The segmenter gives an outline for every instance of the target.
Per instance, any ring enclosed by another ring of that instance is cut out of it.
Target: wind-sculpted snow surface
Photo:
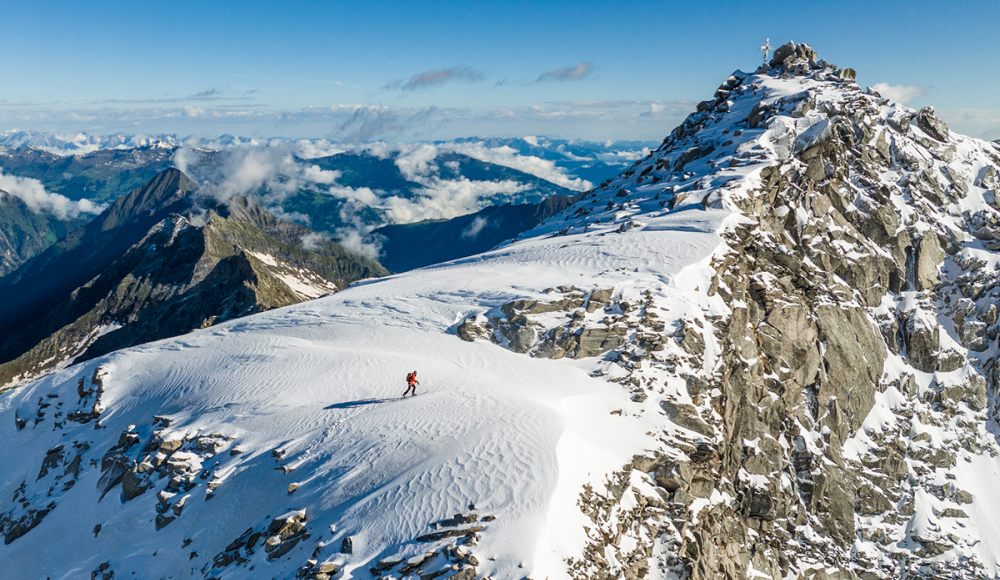
[[[8,441],[2,487],[12,494],[25,482],[17,502],[3,515],[8,544],[2,548],[4,563],[15,575],[67,577],[96,570],[106,561],[118,577],[290,577],[312,557],[334,561],[343,575],[366,577],[379,560],[411,557],[469,536],[422,542],[416,539],[436,531],[429,525],[459,513],[496,517],[477,532],[478,574],[499,577],[565,574],[565,559],[582,550],[585,518],[575,504],[583,484],[615,469],[649,445],[645,433],[663,426],[661,415],[631,402],[627,391],[587,375],[594,365],[531,360],[487,342],[465,343],[455,336],[454,327],[470,314],[495,311],[502,303],[569,282],[631,287],[638,283],[662,286],[665,295],[681,294],[670,282],[686,268],[701,271],[720,238],[714,233],[725,213],[712,211],[678,229],[673,215],[662,218],[662,232],[631,237],[625,247],[611,237],[588,240],[536,240],[456,264],[363,284],[308,304],[127,351],[60,372],[6,396],[2,428]],[[269,559],[261,538],[253,555],[241,548],[227,566],[227,548],[247,530],[267,529],[276,516],[304,508],[308,537],[280,558]],[[420,395],[399,401],[407,371],[419,370]],[[198,442],[214,434],[220,448]],[[90,380],[99,366],[103,375],[97,387]],[[351,554],[340,554],[345,538],[350,538]],[[110,476],[121,464],[121,486]],[[42,461],[51,466],[39,477]],[[29,521],[37,527],[20,534]]]
[[[996,195],[1000,154],[991,144],[953,134],[928,110],[907,110],[855,85],[853,71],[824,63],[808,46],[789,44],[755,74],[736,72],[650,156],[516,241],[481,255],[352,287],[337,294],[118,353],[61,371],[3,397],[2,491],[15,500],[0,516],[5,540],[0,556],[15,576],[186,578],[592,578],[801,578],[996,577],[1000,514],[988,495],[1000,471],[995,420],[998,256]],[[406,373],[419,370],[420,395],[399,401]]]

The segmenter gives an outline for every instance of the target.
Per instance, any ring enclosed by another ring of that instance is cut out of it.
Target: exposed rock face
[[[625,292],[605,308],[618,314],[603,325],[581,313],[560,326],[532,316],[527,301],[510,302],[494,326],[536,325],[534,356],[598,356],[619,366],[609,379],[635,389],[634,401],[645,401],[665,374],[683,379],[688,397],[661,396],[660,409],[680,431],[666,431],[654,456],[638,456],[601,489],[586,489],[580,504],[595,526],[583,558],[569,561],[573,577],[645,577],[653,565],[694,579],[759,577],[788,578],[986,577],[983,561],[969,555],[980,538],[955,524],[971,494],[947,482],[960,456],[971,462],[975,453],[997,454],[997,442],[979,428],[988,420],[988,395],[997,390],[996,323],[1000,262],[996,257],[997,214],[963,202],[975,196],[995,205],[999,153],[984,143],[952,135],[930,108],[915,112],[861,91],[853,82],[855,72],[821,61],[809,46],[788,43],[754,76],[736,72],[649,157],[592,195],[601,200],[623,190],[635,205],[664,196],[661,207],[734,209],[745,219],[724,234],[725,250],[717,252],[709,295],[721,298],[729,310],[723,318],[682,320],[680,327],[666,328],[649,315],[664,307],[649,292],[637,302]],[[628,206],[609,203],[606,212],[594,212],[588,224],[621,219],[625,232],[642,216],[624,217]],[[913,530],[913,521],[933,503],[934,525]],[[927,430],[952,424],[949,440],[941,444]],[[623,329],[620,344],[604,345],[615,324]]]
[[[938,118],[934,116],[934,109],[930,107],[921,108],[917,114],[916,119],[918,126],[927,134],[938,141],[948,143],[949,130],[946,124]]]
[[[161,478],[168,478],[165,489],[156,494],[157,503],[156,529],[162,529],[181,516],[187,497],[176,497],[180,491],[188,491],[199,474],[202,461],[228,445],[232,438],[213,433],[198,440],[211,441],[210,451],[199,453],[180,450],[187,442],[182,439],[163,441],[160,435],[170,422],[154,416],[152,423],[160,428],[143,446],[141,436],[132,425],[120,433],[116,444],[104,451],[99,463],[96,459],[84,460],[93,445],[91,441],[77,440],[49,449],[35,483],[49,488],[47,493],[37,494],[23,484],[14,498],[14,505],[0,514],[0,527],[7,543],[11,543],[41,523],[43,518],[61,505],[66,493],[74,488],[81,475],[91,470],[99,471],[97,486],[100,502],[110,495],[126,502],[135,500],[157,484]],[[106,408],[103,401],[106,370],[98,366],[91,375],[80,377],[77,392],[79,399],[75,401],[60,401],[58,395],[47,396],[48,401],[41,400],[32,423],[35,428],[51,422],[55,428],[64,427],[67,422],[86,423],[96,422]],[[101,525],[94,527],[95,537],[100,533]],[[50,416],[49,410],[54,406],[57,411]],[[191,447],[198,449],[197,442]]]
[[[916,262],[915,284],[917,290],[932,290],[939,282],[938,268],[946,255],[933,231],[926,235],[921,236],[916,248]]]
[[[940,329],[934,317],[922,309],[915,309],[907,315],[904,326],[909,363],[918,370],[925,372],[935,372],[938,368],[938,354],[940,347]]]
[[[613,292],[612,288],[596,289],[586,292],[571,286],[549,290],[550,295],[556,293],[565,296],[555,300],[515,300],[501,305],[497,314],[488,316],[482,314],[469,317],[458,327],[457,332],[462,339],[469,341],[488,338],[519,353],[529,353],[535,357],[555,359],[566,357],[575,358],[589,358],[601,355],[624,344],[627,328],[614,324],[614,319],[606,314],[618,318],[623,312],[623,305],[611,302]],[[562,315],[571,319],[564,324],[551,326],[552,316],[545,317],[549,324],[538,319],[547,314]],[[595,327],[585,324],[586,319],[595,320],[604,316],[604,326]],[[598,315],[593,315],[600,307],[604,311]]]
[[[791,41],[777,48],[770,63],[770,67],[777,67],[781,66],[788,67],[802,63],[808,65],[816,63],[817,58],[817,54],[809,45],[803,44],[797,44]]]

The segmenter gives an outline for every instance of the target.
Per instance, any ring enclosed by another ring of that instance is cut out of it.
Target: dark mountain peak
[[[191,202],[189,194],[197,186],[178,169],[169,169],[159,173],[151,180],[115,202],[91,222],[71,232],[58,242],[22,265],[0,281],[0,341],[8,340],[63,300],[76,288],[86,283],[116,260],[120,258],[135,244],[142,240],[153,226],[171,214],[184,212],[190,209]],[[4,347],[19,350],[21,346],[8,344]]]
[[[232,219],[252,222],[256,224],[276,221],[276,218],[265,210],[253,199],[243,196],[236,196],[224,202],[209,201],[205,206],[213,214],[228,219]]]
[[[197,185],[179,169],[169,168],[159,173],[148,182],[112,203],[110,207],[94,220],[103,231],[116,228],[132,219],[147,215],[152,215],[185,199],[189,193],[197,189]]]

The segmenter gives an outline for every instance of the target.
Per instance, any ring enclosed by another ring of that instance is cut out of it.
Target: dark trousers
[[[416,393],[416,382],[412,383],[409,383],[407,388],[403,395],[404,397],[412,393],[414,396]]]

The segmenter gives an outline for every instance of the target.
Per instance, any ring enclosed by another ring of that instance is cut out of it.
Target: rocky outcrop
[[[700,308],[714,310],[713,296],[726,304],[727,314],[719,318],[695,317],[657,326],[650,314],[669,307],[648,290],[639,301],[623,292],[607,307],[604,327],[581,311],[566,314],[572,321],[554,326],[530,315],[531,301],[511,301],[496,328],[533,327],[537,346],[520,349],[536,356],[602,355],[601,375],[630,389],[639,414],[655,401],[671,427],[656,435],[659,446],[580,495],[581,508],[594,524],[583,556],[569,561],[573,577],[647,577],[651,567],[695,579],[759,577],[786,578],[986,577],[982,561],[968,555],[980,539],[950,522],[961,519],[970,494],[949,482],[960,456],[996,452],[996,442],[981,429],[991,411],[987,395],[997,390],[996,319],[1000,263],[995,259],[998,213],[963,201],[979,194],[995,211],[999,155],[984,144],[952,135],[931,109],[907,110],[853,84],[855,72],[823,62],[809,46],[790,43],[779,48],[770,64],[756,73],[790,82],[772,98],[760,76],[735,73],[649,156],[592,195],[609,206],[576,227],[621,219],[620,232],[630,230],[641,216],[619,216],[626,208],[613,202],[622,191],[636,206],[657,198],[669,210],[727,208],[741,213],[740,225],[727,227],[713,263],[714,277]],[[936,523],[914,527],[919,506]],[[605,341],[617,325],[622,341],[605,349]],[[789,93],[807,79],[818,88]],[[952,424],[945,442],[931,434]],[[672,378],[683,382],[684,392],[671,392]],[[578,341],[593,335],[586,350]]]
[[[916,246],[916,261],[915,284],[917,290],[933,290],[939,282],[939,275],[938,268],[946,256],[934,232],[928,232],[922,236]]]
[[[931,107],[924,107],[918,111],[916,118],[916,122],[919,128],[931,137],[936,140],[944,143],[948,143],[949,134],[949,130],[946,124],[934,115],[934,109]]]
[[[0,514],[0,530],[7,543],[14,542],[40,524],[47,515],[55,510],[73,509],[72,504],[65,507],[68,492],[87,474],[96,482],[98,503],[113,501],[124,503],[146,501],[155,506],[156,515],[149,528],[160,531],[183,516],[193,491],[200,485],[209,500],[221,484],[216,475],[220,461],[214,461],[215,468],[204,465],[231,447],[235,438],[217,433],[199,433],[193,437],[168,433],[172,420],[154,415],[146,425],[130,425],[118,434],[116,443],[96,456],[92,439],[70,441],[50,449],[42,460],[38,475],[30,487],[26,481],[15,495],[14,506]],[[108,373],[103,367],[97,367],[90,376],[80,376],[77,388],[78,400],[63,400],[57,393],[40,400],[30,428],[52,430],[64,428],[67,422],[94,423],[96,431],[101,429],[100,418],[106,409],[103,400]],[[103,526],[97,525],[93,532],[96,538]],[[17,424],[19,429],[27,428],[26,422]],[[141,432],[152,433],[145,441]]]
[[[457,513],[453,517],[431,523],[430,526],[437,531],[416,537],[413,541],[425,544],[431,544],[430,548],[417,555],[407,558],[397,555],[387,556],[376,561],[375,565],[368,570],[374,578],[405,577],[409,575],[418,575],[423,579],[432,579],[449,575],[448,578],[471,580],[478,578],[477,568],[480,564],[479,560],[472,552],[472,548],[478,544],[479,536],[496,517],[491,515],[481,516],[475,512],[475,504],[469,506],[469,513]]]
[[[534,357],[556,359],[565,357],[578,359],[598,357],[626,343],[627,327],[614,323],[629,306],[611,302],[613,289],[609,288],[582,291],[572,286],[547,290],[548,295],[558,294],[564,297],[554,300],[535,300],[519,299],[501,305],[497,313],[487,315],[479,314],[468,317],[457,328],[456,333],[465,341],[488,338],[519,353],[529,353]],[[554,322],[553,313],[570,319],[565,322]],[[605,316],[593,313],[602,308]],[[601,325],[592,324],[601,319]]]

